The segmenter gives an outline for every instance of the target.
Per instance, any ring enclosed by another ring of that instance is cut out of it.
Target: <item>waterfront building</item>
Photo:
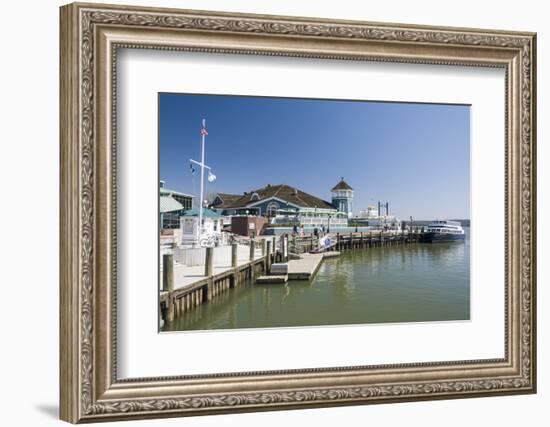
[[[210,204],[210,208],[220,213],[227,209],[236,201],[243,196],[238,194],[220,193],[216,193],[213,200]]]
[[[194,208],[184,212],[180,218],[181,240],[181,244],[185,246],[192,245],[209,246],[213,246],[217,243],[221,243],[223,239],[223,222],[220,214],[210,209],[202,208],[202,218],[199,219],[199,208]],[[202,226],[199,233],[199,221],[202,220]],[[200,236],[200,241],[197,243],[197,236]]]
[[[230,228],[231,232],[238,235],[250,237],[254,238],[259,235],[263,234],[264,230],[267,225],[267,218],[260,216],[239,216],[235,215],[235,216],[230,217]]]
[[[380,213],[376,206],[370,205],[365,210],[361,210],[359,213],[359,218],[363,218],[368,219],[378,218],[380,215]]]
[[[332,194],[332,205],[340,212],[346,213],[348,218],[353,218],[353,189],[350,185],[345,182],[342,176],[341,179],[331,190]]]
[[[348,212],[340,212],[331,203],[286,184],[274,185],[269,184],[264,187],[244,193],[237,199],[227,203],[227,195],[219,197],[223,203],[218,203],[211,206],[225,216],[246,215],[266,216],[270,224],[275,225],[303,226],[310,227],[347,226]]]
[[[372,205],[367,207],[367,209],[360,211],[358,216],[353,219],[354,223],[376,229],[380,229],[401,230],[401,221],[395,216],[389,214],[389,204],[386,203],[377,207]],[[385,214],[381,214],[381,207],[385,207]]]
[[[213,210],[219,213],[223,216],[222,220],[225,227],[231,227],[232,223],[232,216],[233,209],[230,208],[233,203],[243,196],[238,194],[220,193],[216,193],[212,201],[208,207]]]
[[[186,210],[191,209],[193,196],[166,188],[164,181],[160,181],[159,196],[160,226],[161,229],[172,229],[179,228],[180,224],[180,217],[184,214]]]

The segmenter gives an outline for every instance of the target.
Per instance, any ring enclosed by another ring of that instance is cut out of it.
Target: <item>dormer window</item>
[[[260,200],[260,198],[257,192],[255,192],[251,195],[250,200],[252,201],[256,201]]]

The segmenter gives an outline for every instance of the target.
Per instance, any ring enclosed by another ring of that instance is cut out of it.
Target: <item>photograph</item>
[[[309,327],[416,322],[470,321],[470,105],[369,100],[294,98],[162,92],[158,94],[159,332],[262,328]]]

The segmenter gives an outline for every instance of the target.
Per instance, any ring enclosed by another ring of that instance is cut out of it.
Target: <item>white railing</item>
[[[329,221],[328,217],[301,216],[297,218],[295,217],[276,217],[272,222],[273,225],[281,224],[298,225],[316,225],[320,226],[325,225],[343,226],[347,226],[348,222],[348,218],[331,218]]]
[[[176,248],[173,252],[175,262],[188,266],[197,266],[204,265],[206,260],[206,248],[198,247],[200,248]],[[231,246],[223,246],[225,247],[214,248],[214,258],[213,260],[214,264],[218,263],[222,259],[227,258],[231,259]]]
[[[181,248],[174,248],[173,253],[174,261],[180,264],[188,266],[201,266],[205,265],[206,259],[206,248]],[[232,247],[230,246],[213,247],[213,265],[222,266],[230,267],[231,265]],[[238,244],[237,249],[238,259],[242,260],[248,258],[250,249],[249,246]]]

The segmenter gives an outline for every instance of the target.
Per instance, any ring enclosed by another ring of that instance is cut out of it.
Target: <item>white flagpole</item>
[[[203,119],[202,123],[201,136],[201,175],[200,194],[199,217],[197,243],[200,244],[200,238],[202,234],[202,219],[203,215],[202,211],[203,207],[203,201],[204,179],[205,152],[205,134],[202,130],[206,128],[205,123],[205,119]]]

